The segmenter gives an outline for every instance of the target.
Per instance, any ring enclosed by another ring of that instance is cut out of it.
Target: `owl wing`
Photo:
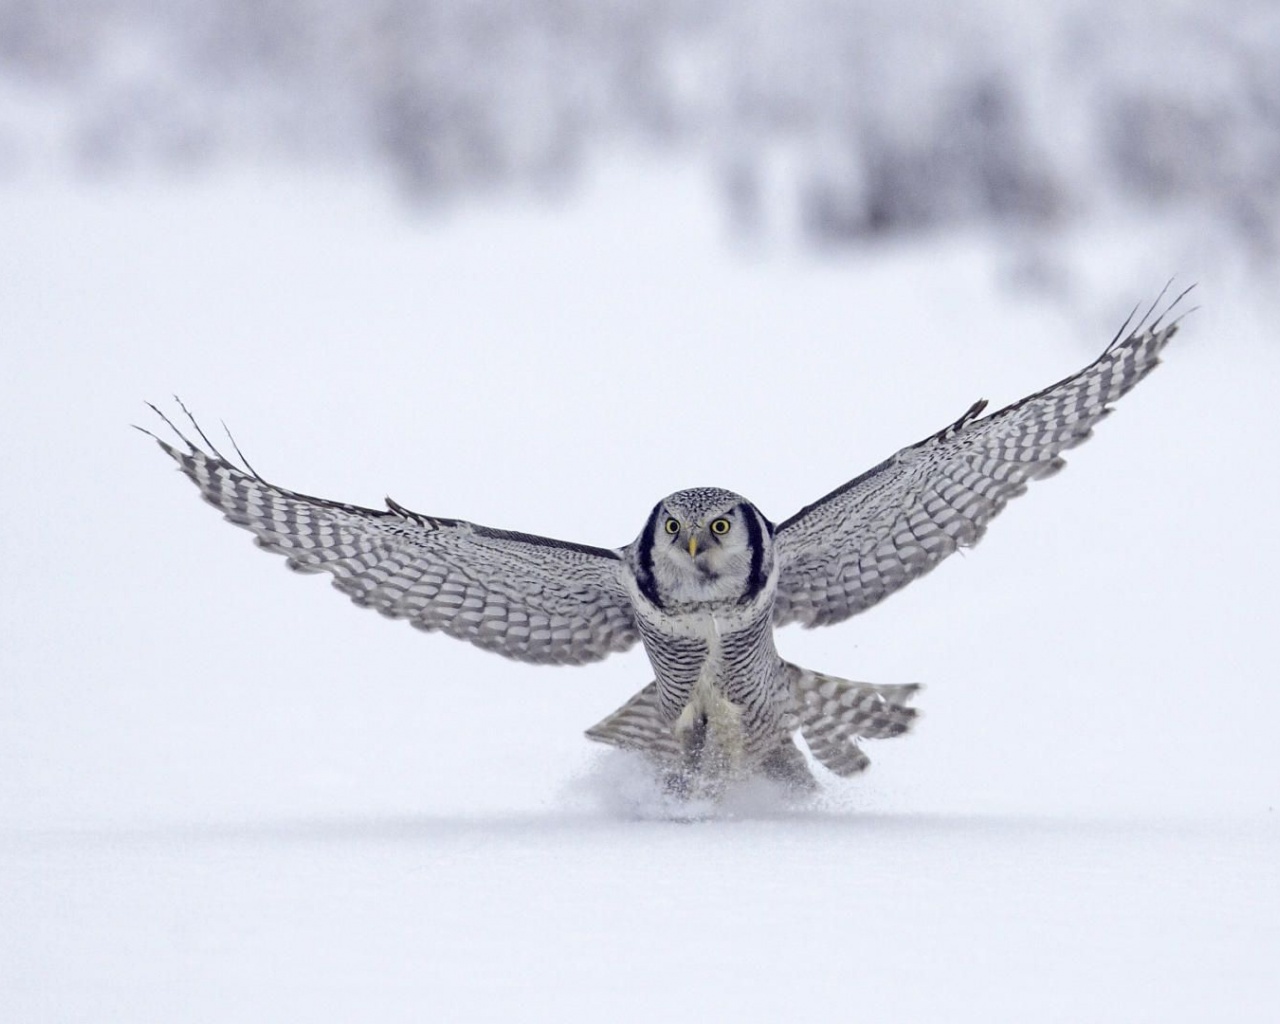
[[[514,659],[538,663],[582,664],[631,647],[639,636],[623,579],[621,553],[411,512],[388,498],[386,510],[375,510],[304,495],[270,484],[245,464],[246,470],[220,455],[196,427],[209,452],[179,434],[185,451],[150,434],[227,520],[254,533],[259,547],[285,556],[289,567],[301,572],[330,572],[335,586],[355,602],[428,631],[438,630]]]
[[[987,403],[979,401],[949,427],[900,452],[805,508],[777,527],[775,541],[780,567],[774,615],[775,625],[798,622],[810,627],[839,622],[874,605],[932,568],[958,548],[976,544],[990,521],[1033,480],[1046,477],[1063,467],[1061,452],[1085,441],[1110,407],[1158,364],[1159,354],[1177,329],[1177,321],[1159,326],[1168,310],[1148,326],[1138,325],[1126,335],[1128,321],[1102,355],[1082,371],[984,418],[979,416]]]

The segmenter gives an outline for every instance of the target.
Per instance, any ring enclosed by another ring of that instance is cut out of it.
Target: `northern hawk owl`
[[[774,628],[796,622],[808,627],[838,623],[876,604],[959,549],[977,543],[989,521],[1029,484],[1062,468],[1061,452],[1084,441],[1112,404],[1152,370],[1178,324],[1156,321],[1122,329],[1100,357],[1078,373],[986,417],[980,401],[943,430],[911,445],[776,525],[745,497],[713,486],[680,491],[655,504],[635,541],[618,548],[595,547],[413,512],[388,498],[380,510],[303,495],[267,482],[245,462],[224,458],[191,420],[204,448],[178,433],[181,446],[155,438],[212,505],[297,571],[324,571],[355,603],[527,663],[584,664],[642,643],[656,678],[615,713],[586,732],[589,738],[647,754],[673,793],[714,795],[731,779],[760,774],[800,791],[815,785],[796,733],[819,763],[841,777],[859,772],[869,764],[857,741],[899,735],[913,724],[915,685],[878,686],[819,673],[782,660],[774,645]]]

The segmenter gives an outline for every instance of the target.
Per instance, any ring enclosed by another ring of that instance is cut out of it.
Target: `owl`
[[[180,403],[202,445],[192,442],[156,406],[151,407],[178,437],[173,443],[147,432],[227,520],[252,532],[261,548],[283,555],[292,570],[325,573],[355,603],[522,662],[582,665],[643,644],[654,678],[622,707],[586,732],[589,739],[640,752],[676,797],[717,796],[734,780],[762,776],[797,794],[816,786],[809,757],[839,777],[859,773],[870,763],[859,741],[902,735],[915,720],[915,684],[873,686],[787,662],[775,647],[775,629],[793,623],[813,627],[838,623],[870,607],[929,571],[957,549],[974,545],[1010,499],[1063,466],[1062,452],[1083,442],[1114,403],[1155,367],[1178,322],[1162,323],[1178,300],[1152,322],[1128,320],[1102,354],[1082,371],[987,416],[981,400],[944,429],[908,447],[777,523],[742,495],[714,486],[673,493],[653,506],[634,542],[615,548],[596,547],[414,512],[389,498],[380,510],[305,495],[270,483],[255,472],[233,444],[239,461],[222,456]]]

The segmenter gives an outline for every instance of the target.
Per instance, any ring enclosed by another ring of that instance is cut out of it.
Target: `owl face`
[[[681,605],[709,602],[737,602],[756,594],[771,562],[772,538],[769,524],[750,502],[735,493],[717,488],[700,488],[676,492],[659,503],[651,516],[647,532],[639,541],[646,548],[652,580],[663,604]]]

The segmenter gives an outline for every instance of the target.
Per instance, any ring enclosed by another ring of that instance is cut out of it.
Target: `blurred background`
[[[95,178],[213,168],[266,159],[375,176],[408,205],[477,205],[503,193],[561,198],[577,189],[592,166],[623,149],[696,161],[733,236],[835,248],[983,223],[1040,238],[1077,221],[1136,210],[1199,220],[1256,259],[1274,259],[1280,209],[1280,9],[1269,0],[1152,3],[1147,0],[1048,0],[1033,7],[996,0],[955,5],[916,0],[887,5],[866,0],[528,0],[382,0],[356,5],[320,0],[65,0],[0,0],[0,177],[66,172]]]
[[[0,0],[0,1017],[6,1020],[671,1019],[828,1014],[834,1004],[884,1020],[1280,1020],[1279,691],[1275,666],[1280,344],[1280,3],[1130,0],[898,0],[371,0]],[[800,813],[749,805],[691,829],[648,820],[632,769],[581,737],[652,677],[638,650],[578,670],[529,667],[356,610],[317,578],[295,578],[215,515],[133,424],[162,428],[145,404],[179,393],[218,443],[224,419],[259,472],[286,487],[375,507],[387,493],[411,509],[609,547],[628,543],[660,496],[699,483],[739,490],[777,521],[988,397],[995,409],[1080,368],[1172,278],[1199,306],[1154,372],[1055,476],[1009,506],[979,546],[842,627],[779,632],[782,656],[822,671],[883,683],[924,681],[920,728],[870,750],[874,766]]]

